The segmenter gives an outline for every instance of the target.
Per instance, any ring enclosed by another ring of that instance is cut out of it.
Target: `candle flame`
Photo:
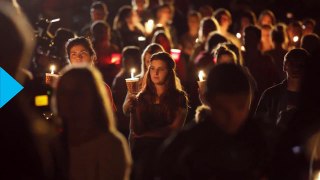
[[[54,74],[55,69],[56,69],[55,65],[52,65],[50,66],[51,74]]]
[[[202,81],[204,81],[205,74],[203,70],[200,70],[198,76],[199,76],[199,80]]]
[[[136,71],[135,67],[134,69],[133,67],[131,70],[131,78],[134,78],[134,74]]]
[[[241,37],[241,33],[237,33],[236,36],[239,40]]]
[[[51,23],[60,21],[60,18],[56,18],[56,19],[51,20]]]

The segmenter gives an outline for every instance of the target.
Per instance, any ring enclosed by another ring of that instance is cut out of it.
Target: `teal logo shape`
[[[21,85],[11,76],[2,68],[0,66],[0,109],[18,93],[23,89],[23,86]]]

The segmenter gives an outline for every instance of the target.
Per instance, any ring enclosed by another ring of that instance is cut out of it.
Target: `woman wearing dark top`
[[[174,132],[182,127],[185,121],[187,113],[187,98],[185,92],[181,90],[181,86],[175,74],[175,63],[170,55],[164,52],[160,52],[153,55],[150,60],[150,65],[147,73],[146,84],[137,96],[136,102],[134,101],[130,119],[130,145],[133,157],[136,163],[136,169],[141,165],[146,173],[139,177],[139,179],[148,179],[152,173],[152,160],[157,149],[163,141],[166,138]]]
[[[118,46],[118,47],[122,48],[130,45],[137,46],[141,48],[145,46],[143,41],[139,41],[139,37],[144,37],[144,28],[141,24],[138,16],[136,12],[129,6],[124,6],[119,9],[119,10],[114,20],[113,24],[113,28],[114,32],[113,37],[117,37],[117,40],[114,40]]]

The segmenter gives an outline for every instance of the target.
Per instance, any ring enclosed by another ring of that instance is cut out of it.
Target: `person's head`
[[[262,46],[272,44],[271,31],[272,33],[273,27],[269,25],[262,25],[261,28],[261,38]]]
[[[148,70],[147,73],[145,89],[148,91],[156,93],[155,92],[155,87],[158,86],[164,86],[166,87],[166,91],[172,91],[177,89],[176,78],[175,69],[176,65],[170,54],[169,54],[165,52],[159,52],[152,55],[150,61],[150,65]]]
[[[195,11],[190,11],[188,14],[188,25],[189,31],[196,32],[198,32],[200,27],[201,16],[199,12]]]
[[[164,51],[163,47],[159,44],[155,43],[152,43],[148,45],[143,52],[141,56],[141,70],[144,74],[146,72],[150,64],[150,59],[152,55],[158,52],[164,52]]]
[[[205,50],[210,53],[213,49],[221,43],[228,42],[228,40],[218,32],[216,31],[212,32],[211,32],[208,37],[207,41],[205,45]]]
[[[141,55],[140,52],[140,48],[135,46],[126,46],[122,51],[122,69],[123,67],[125,71],[129,73],[131,69],[131,68],[135,68],[137,72],[140,72],[140,66],[141,68],[140,59]]]
[[[276,24],[276,18],[274,14],[271,10],[265,10],[261,12],[258,19],[258,25],[260,26],[264,25],[268,25],[272,26]]]
[[[200,11],[201,17],[205,18],[203,17],[212,17],[213,15],[214,10],[213,9],[211,6],[207,5],[204,5],[199,8],[199,13]]]
[[[148,8],[149,6],[149,0],[131,0],[131,3],[134,10],[143,11],[143,10]]]
[[[169,39],[165,33],[164,31],[160,30],[155,32],[151,41],[151,43],[155,43],[160,44],[167,53],[170,53],[171,47],[171,43]]]
[[[232,17],[230,12],[226,9],[220,8],[221,9],[217,9],[214,13],[214,16],[215,18],[218,22],[221,28],[221,30],[226,31],[227,31],[229,27],[232,23]]]
[[[316,25],[316,21],[315,20],[310,18],[307,18],[303,20],[303,34],[305,35],[310,34],[314,32],[314,29]]]
[[[246,28],[245,29],[243,38],[244,42],[244,45],[246,50],[253,49],[255,50],[258,49],[259,43],[260,45],[261,37],[261,31],[258,27],[251,25]]]
[[[199,33],[198,37],[200,42],[206,42],[208,36],[210,32],[217,31],[221,30],[220,29],[219,22],[218,24],[217,20],[211,17],[204,17],[206,18],[202,18],[200,22],[200,26]]]
[[[109,25],[104,21],[95,21],[91,26],[90,30],[92,35],[92,40],[94,43],[99,42],[103,42],[107,43],[110,42],[111,36],[111,30]]]
[[[320,39],[318,35],[313,33],[305,35],[302,38],[301,48],[305,49],[306,50],[312,55],[314,56],[315,55],[320,53]]]
[[[230,42],[225,42],[227,43],[222,43],[222,46],[224,46],[228,49],[232,51],[236,56],[236,64],[241,65],[243,65],[242,55],[240,49],[234,44]]]
[[[231,63],[236,64],[237,62],[237,58],[234,52],[230,50],[225,46],[223,45],[219,45],[217,48],[212,51],[212,52],[214,59],[214,63],[216,64],[227,63]]]
[[[6,2],[0,2],[0,20],[1,24],[0,29],[0,36],[1,40],[0,47],[1,48],[0,55],[0,67],[4,69],[8,73],[21,83],[25,78],[20,70],[28,66],[30,61],[34,46],[34,42],[32,40],[33,34],[33,30],[31,26],[23,13],[17,13],[16,9],[13,8],[12,5]]]
[[[310,57],[309,58],[309,54],[306,50],[298,48],[297,48],[291,50],[285,55],[284,60],[283,69],[285,73],[286,71],[287,77],[287,79],[302,79],[305,73],[305,68],[307,64]]]
[[[205,99],[212,112],[212,118],[213,122],[217,124],[221,129],[228,133],[233,134],[237,132],[241,126],[245,123],[247,118],[249,114],[251,101],[252,97],[252,93],[250,81],[247,74],[244,69],[240,66],[233,64],[218,64],[217,66],[213,67],[210,71],[206,82]]]
[[[256,21],[256,16],[253,11],[249,10],[246,10],[242,12],[240,16],[240,26],[243,31],[247,26],[251,25],[255,25],[257,20]]]
[[[96,1],[92,3],[90,10],[91,19],[93,22],[97,20],[101,20],[106,21],[107,18],[109,13],[108,10],[107,6],[104,2],[100,1]]]
[[[66,131],[80,132],[87,131],[109,131],[114,130],[114,119],[112,107],[110,102],[111,98],[105,91],[105,84],[99,71],[95,68],[91,66],[81,65],[77,65],[73,66],[69,66],[62,70],[62,75],[59,79],[56,90],[53,97],[52,105],[53,109],[63,121],[64,127]],[[79,133],[83,135],[88,133]],[[76,137],[71,137],[72,139]],[[76,139],[82,138],[80,137]]]
[[[93,65],[96,59],[96,54],[93,48],[93,46],[90,40],[84,37],[77,37],[75,38],[69,39],[66,44],[66,52],[71,64],[81,64],[85,63],[86,64]]]
[[[64,48],[65,47],[65,43],[70,39],[75,37],[77,35],[74,32],[69,29],[63,28],[58,28],[55,33],[53,40],[52,40],[55,46],[60,48]]]
[[[131,23],[135,23],[134,20],[135,22],[134,16],[135,18],[135,14],[131,6],[125,5],[126,6],[122,6],[118,11],[114,19],[113,24],[113,28],[114,30],[118,30],[129,26],[127,25]]]
[[[171,23],[172,18],[173,14],[172,10],[169,4],[162,4],[164,5],[160,5],[156,10],[156,16],[157,22],[165,26],[166,25],[169,23]]]
[[[278,25],[277,24],[273,30],[272,29],[271,36],[272,40],[274,45],[282,46],[286,41],[286,34],[285,27],[283,25],[279,24]]]

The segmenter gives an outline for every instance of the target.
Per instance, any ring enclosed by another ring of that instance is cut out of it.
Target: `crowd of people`
[[[244,179],[320,179],[320,116],[319,112],[320,38],[314,31],[317,21],[307,17],[301,21],[293,18],[289,23],[279,22],[271,10],[263,10],[257,18],[255,13],[248,8],[239,14],[238,22],[234,22],[232,13],[225,8],[213,9],[210,5],[190,10],[186,15],[175,9],[174,0],[160,0],[155,3],[148,0],[132,0],[132,5],[125,5],[119,9],[112,25],[107,22],[109,5],[101,1],[94,1],[90,8],[91,21],[80,29],[58,28],[53,36],[48,30],[52,21],[41,19],[34,30],[16,1],[0,2],[0,65],[25,88],[0,110],[1,171],[0,179],[67,180],[115,180]],[[33,98],[44,92],[47,96],[47,103],[40,109]]]

